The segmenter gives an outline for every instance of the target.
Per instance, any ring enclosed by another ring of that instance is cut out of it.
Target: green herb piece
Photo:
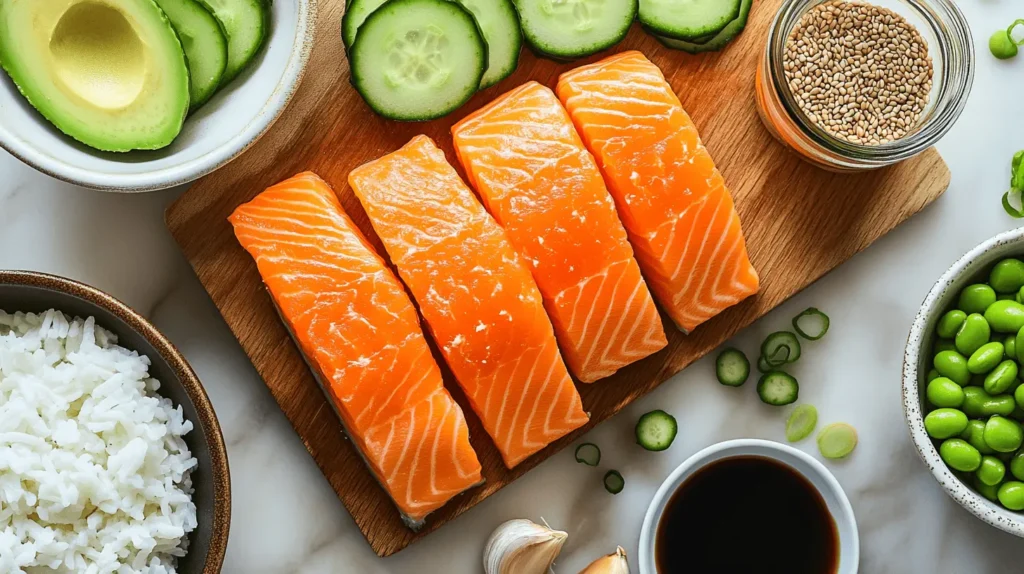
[[[595,467],[599,464],[601,457],[601,452],[598,446],[592,443],[583,443],[576,448],[575,453],[575,458],[576,462],[584,464],[588,466]]]
[[[1024,218],[1024,164],[1024,149],[1014,154],[1011,163],[1010,189],[1002,196],[1002,205],[1007,214],[1015,218]],[[1024,24],[1024,20],[1019,20],[1013,25]]]

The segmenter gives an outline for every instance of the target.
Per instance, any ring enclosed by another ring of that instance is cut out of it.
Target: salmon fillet
[[[584,146],[569,117],[553,91],[535,82],[530,82],[511,91],[452,127],[456,151],[470,181],[491,213],[505,229],[515,249],[529,263],[568,366],[580,381],[592,382],[610,375],[619,369],[660,350],[667,344],[659,313],[643,279],[627,237],[594,159]]]
[[[482,482],[480,463],[468,440],[468,428],[461,410],[443,386],[442,376],[423,335],[418,315],[402,285],[345,213],[331,188],[319,176],[306,172],[267,189],[250,202],[239,206],[229,218],[239,242],[251,254],[280,314],[345,426],[346,432],[411,527],[419,527],[426,516],[459,493]]]
[[[353,170],[348,179],[400,274],[413,295],[445,359],[509,468],[588,421],[578,394],[562,360],[536,284],[499,225],[490,216],[430,139],[419,135],[398,151]]]
[[[632,50],[565,72],[559,79],[556,90],[588,148],[595,156],[615,201],[642,269],[655,296],[679,328],[688,333],[708,319],[759,291],[759,277],[749,260],[739,219],[724,181],[699,137],[697,130],[659,69],[640,53]]]

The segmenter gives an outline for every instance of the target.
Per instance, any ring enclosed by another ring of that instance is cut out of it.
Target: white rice
[[[182,437],[194,427],[170,401],[155,394],[161,384],[148,374],[150,359],[116,345],[116,336],[96,326],[93,318],[72,320],[56,310],[38,315],[0,312],[0,573],[173,573],[177,557],[185,556],[188,535],[197,525],[189,472],[197,466]]]

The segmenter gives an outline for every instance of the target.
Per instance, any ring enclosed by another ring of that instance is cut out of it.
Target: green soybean
[[[986,422],[984,436],[985,443],[995,451],[1004,453],[1016,451],[1024,442],[1024,430],[1022,430],[1020,424],[1010,419],[999,416],[993,416]]]
[[[1003,339],[1004,353],[1004,358],[1016,361],[1018,358],[1016,354],[1016,335],[1010,334]]]
[[[941,352],[951,350],[955,352],[956,348],[954,340],[950,339],[937,339],[933,347],[933,353],[937,354]]]
[[[1004,353],[1004,349],[1002,343],[998,342],[990,342],[983,345],[973,352],[967,362],[968,372],[975,374],[984,374],[990,372],[999,364],[1003,357]]]
[[[929,382],[941,376],[938,372],[938,371],[933,368],[932,367],[927,374],[927,382]]]
[[[997,298],[995,291],[989,285],[983,284],[974,284],[963,289],[960,294],[958,304],[958,308],[968,314],[973,313],[984,313],[989,306],[996,302]]]
[[[979,480],[975,479],[974,484],[975,488],[978,492],[980,494],[989,500],[994,502],[998,502],[998,485],[989,485],[985,484]]]
[[[992,330],[1001,333],[1018,333],[1021,328],[1024,327],[1024,305],[1015,301],[1005,300],[993,302],[984,313],[984,317],[988,322]]]
[[[931,437],[937,439],[945,439],[960,435],[967,429],[969,423],[966,415],[962,412],[953,408],[939,408],[928,413],[924,419],[924,424],[927,434]]]
[[[991,334],[991,330],[989,324],[981,314],[974,313],[967,316],[955,336],[954,344],[957,350],[965,356],[969,356],[989,341]]]
[[[1012,360],[1003,360],[984,378],[983,387],[988,394],[997,395],[1003,393],[1010,389],[1017,382],[1018,368],[1017,363]]]
[[[1013,396],[1017,404],[1024,405],[1024,385],[1019,385],[1015,391]]]
[[[1013,59],[1018,53],[1019,49],[1007,30],[998,30],[989,38],[989,48],[992,55],[996,58],[1002,60]]]
[[[926,397],[931,404],[936,407],[960,407],[964,401],[964,391],[962,387],[946,377],[940,377],[929,382],[926,388]]]
[[[990,448],[984,440],[984,436],[985,422],[981,420],[970,420],[959,437],[967,442],[981,453],[986,455],[995,454],[994,450]]]
[[[940,446],[939,450],[941,458],[949,467],[962,472],[974,472],[980,466],[982,455],[978,450],[962,439],[956,438],[951,438],[944,441]]]
[[[1018,292],[1015,297],[1015,300],[1019,303],[1024,303],[1024,287],[1022,287]]]
[[[1024,483],[1016,481],[1007,481],[1000,486],[998,492],[998,500],[1006,509],[1017,511],[1024,510]]]
[[[1006,465],[999,459],[992,456],[983,456],[981,460],[981,464],[975,472],[975,475],[980,482],[987,485],[997,485],[1003,481],[1006,473]]]
[[[941,338],[951,339],[955,336],[966,319],[967,314],[960,310],[956,309],[947,312],[941,317],[936,328],[936,334]]]
[[[964,401],[960,408],[969,418],[981,418],[993,415],[1009,416],[1016,409],[1016,403],[1013,396],[1008,394],[990,395],[982,387],[970,386],[964,388]]]
[[[950,379],[962,386],[967,384],[970,379],[970,372],[968,368],[967,360],[964,356],[957,352],[952,350],[947,350],[937,353],[934,359],[934,367],[941,375]]]
[[[1024,481],[1024,451],[1019,451],[1010,459],[1009,468],[1010,474],[1018,480]]]
[[[989,277],[989,284],[997,293],[1008,293],[1012,294],[1018,292],[1024,285],[1024,262],[1014,258],[1009,258],[1001,261],[996,264],[991,271]]]
[[[1018,362],[1024,364],[1024,327],[1017,332],[1014,339],[1015,343],[1014,345],[1015,351],[1016,356],[1010,358],[1016,358]]]

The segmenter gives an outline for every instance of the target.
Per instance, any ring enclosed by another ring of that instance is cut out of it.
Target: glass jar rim
[[[830,0],[784,0],[771,25],[766,49],[769,79],[786,112],[805,136],[818,145],[834,154],[874,164],[885,165],[914,156],[931,146],[948,132],[964,108],[972,87],[975,67],[973,41],[967,21],[953,0],[899,0],[903,4],[910,6],[927,22],[939,45],[928,49],[933,58],[942,58],[942,82],[933,81],[933,90],[938,89],[932,114],[913,131],[904,137],[882,144],[860,144],[833,136],[810,119],[798,105],[788,83],[784,79],[784,53],[789,34],[807,11]],[[851,0],[869,3],[869,0]]]

